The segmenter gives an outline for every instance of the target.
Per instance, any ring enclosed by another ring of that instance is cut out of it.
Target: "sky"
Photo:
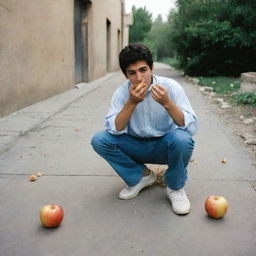
[[[169,13],[170,9],[175,8],[175,0],[125,0],[125,5],[126,13],[130,13],[133,5],[137,8],[143,7],[145,6],[148,11],[153,14],[152,15],[153,19],[154,19],[160,14],[161,14],[164,21],[166,21]]]

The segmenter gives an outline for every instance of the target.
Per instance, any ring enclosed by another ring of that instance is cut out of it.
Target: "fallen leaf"
[[[32,175],[29,177],[30,181],[36,181],[37,179],[36,175]]]
[[[190,162],[195,164],[199,164],[198,163],[195,159],[191,159]]]
[[[221,163],[227,163],[227,159],[226,158],[222,158]]]

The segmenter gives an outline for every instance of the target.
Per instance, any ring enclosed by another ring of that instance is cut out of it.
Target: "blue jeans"
[[[95,134],[92,139],[91,143],[95,151],[107,161],[128,186],[135,186],[141,179],[144,172],[144,163],[157,164],[167,164],[168,168],[165,173],[165,180],[168,187],[175,190],[181,189],[185,185],[187,178],[187,166],[192,154],[194,146],[194,142],[191,135],[187,132],[181,129],[177,129],[162,137],[149,139],[142,139],[133,137],[127,134],[124,134],[117,136],[111,134],[106,131],[102,131]]]

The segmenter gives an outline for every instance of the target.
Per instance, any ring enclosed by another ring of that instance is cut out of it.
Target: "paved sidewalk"
[[[106,162],[95,154],[90,145],[90,139],[96,131],[103,129],[103,119],[108,109],[112,93],[124,79],[121,72],[114,73],[88,84],[81,85],[80,89],[75,89],[19,111],[0,120],[0,240],[0,256],[66,256],[106,256],[132,256],[137,255],[156,256],[196,256],[200,255],[211,256],[215,255],[232,256],[256,256],[256,193],[255,189],[256,177],[256,168],[252,164],[242,141],[234,134],[230,125],[195,87],[187,82],[175,71],[163,64],[157,64],[156,73],[174,78],[183,86],[200,120],[200,129],[195,137],[196,147],[193,156],[196,162],[189,164],[189,179],[186,190],[192,206],[191,213],[186,216],[177,216],[171,210],[170,204],[165,195],[165,190],[159,186],[154,186],[143,191],[137,198],[129,200],[120,200],[116,197],[124,184]],[[57,203],[63,206],[65,214],[62,225],[55,229],[45,229],[41,227],[39,219],[39,209],[47,203]],[[214,220],[207,217],[204,208],[204,200],[211,194],[223,195],[229,201],[230,207],[225,217],[219,220]],[[40,172],[44,175],[34,182],[29,182],[29,175]],[[220,162],[224,156],[227,160],[226,165]]]
[[[103,77],[92,82],[88,83],[83,83],[77,84],[75,88],[36,104],[29,106],[0,119],[0,154],[4,153],[4,152],[9,150],[14,144],[19,136],[23,136],[34,129],[38,128],[43,123],[56,114],[64,110],[69,107],[72,103],[94,90],[103,83],[109,80],[118,74],[118,73],[110,73]]]

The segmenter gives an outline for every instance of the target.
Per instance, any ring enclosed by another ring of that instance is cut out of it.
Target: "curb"
[[[101,83],[110,79],[119,73],[121,71],[116,71],[118,72],[109,73],[105,76],[88,83],[82,83],[75,85],[72,89],[35,104],[28,106],[0,119],[0,155],[8,151],[15,143],[18,138],[25,135],[29,132],[36,129],[53,116],[61,112],[70,106],[74,102],[81,98],[90,92],[98,88],[101,84]]]

